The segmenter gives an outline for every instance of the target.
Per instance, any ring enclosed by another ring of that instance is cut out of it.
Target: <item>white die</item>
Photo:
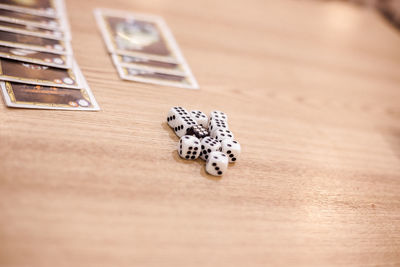
[[[216,140],[208,136],[201,140],[201,151],[200,158],[204,160],[207,160],[209,156],[210,153],[214,151],[220,151],[221,147],[221,143]]]
[[[210,136],[220,142],[225,139],[229,139],[233,140],[234,136],[232,132],[228,130],[219,128],[213,131],[212,131]]]
[[[193,136],[186,135],[181,137],[179,142],[178,145],[178,153],[181,157],[185,159],[189,159],[193,160],[198,158],[200,154],[200,150],[201,146],[200,140],[194,136]]]
[[[195,121],[200,125],[207,129],[208,125],[208,117],[202,112],[198,110],[194,110],[190,112],[190,114]]]
[[[220,111],[212,111],[210,115],[210,118],[213,118],[226,121],[226,122],[228,121],[228,117],[224,112]]]
[[[235,162],[239,159],[241,151],[241,147],[239,143],[239,142],[236,141],[231,139],[225,139],[221,141],[221,148],[222,152],[226,154],[228,156],[229,162]]]
[[[208,125],[208,129],[210,133],[216,130],[217,129],[224,129],[228,130],[228,123],[226,121],[218,119],[211,117],[210,117]]]
[[[182,136],[187,134],[187,130],[194,125],[198,124],[189,116],[181,116],[183,117],[178,117],[176,120],[174,128],[175,133],[178,137],[182,137]]]
[[[226,171],[228,167],[228,158],[224,153],[217,151],[215,151],[210,153],[206,163],[206,171],[210,174],[215,176],[219,176],[223,175]]]
[[[184,108],[180,107],[172,107],[169,111],[167,115],[167,122],[170,127],[173,128],[176,126],[176,122],[178,117],[187,116],[189,116],[189,113]]]

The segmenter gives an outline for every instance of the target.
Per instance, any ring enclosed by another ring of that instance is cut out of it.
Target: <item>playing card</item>
[[[10,10],[0,9],[0,21],[12,22],[12,23],[28,25],[49,29],[61,29],[65,26],[63,20],[59,18],[51,18],[18,12]]]
[[[58,40],[39,37],[35,36],[16,33],[12,32],[2,31],[0,29],[0,45],[19,48],[55,53],[60,54],[71,54],[71,48],[69,42],[62,40]]]
[[[89,87],[77,90],[77,89],[54,87],[19,83],[7,82],[0,82],[1,89],[7,106],[11,107],[22,108],[47,109],[78,110],[99,110],[99,107]]]
[[[116,60],[116,56],[113,56],[113,60],[119,74],[122,79],[140,82],[156,84],[160,85],[171,86],[190,89],[198,89],[198,85],[196,81],[193,77],[167,73],[158,71],[145,69],[141,68],[127,67],[120,66]]]
[[[0,57],[5,58],[28,62],[37,64],[50,66],[60,68],[70,68],[72,61],[72,55],[63,55],[51,53],[37,51],[25,49],[9,47],[4,46],[0,46]]]
[[[18,24],[10,22],[4,21],[0,21],[0,30],[5,31],[30,35],[46,38],[53,39],[61,40],[66,39],[67,36],[63,31],[59,30],[45,29],[46,28],[35,27],[30,25]]]
[[[179,49],[169,29],[162,18],[155,16],[139,14],[129,13],[121,11],[102,9],[95,9],[94,13],[99,27],[108,50],[112,55],[114,63],[119,73],[121,78],[129,80],[194,89],[199,89],[198,85]]]
[[[13,60],[5,59],[0,59],[0,80],[33,84],[37,84],[41,85],[74,88],[82,88],[83,86],[82,76],[79,68],[76,63],[73,63],[73,67],[70,69],[66,69],[56,68],[48,66]]]
[[[159,71],[163,71],[167,73],[174,73],[179,75],[185,75],[184,73],[185,71],[182,65],[175,63],[159,61],[149,59],[145,58],[136,57],[123,55],[116,55],[116,61],[117,59],[119,65],[127,67],[146,68],[155,70]]]
[[[162,18],[154,16],[138,14],[128,13],[121,11],[99,9],[95,9],[95,16],[107,46],[110,53],[115,53],[123,55],[140,56],[146,55],[146,57],[150,59],[164,61],[168,60],[174,63],[184,61],[179,49],[168,28]]]
[[[52,0],[2,0],[0,4],[0,8],[5,9],[21,12],[50,17],[55,17],[58,15],[60,7],[60,1]]]

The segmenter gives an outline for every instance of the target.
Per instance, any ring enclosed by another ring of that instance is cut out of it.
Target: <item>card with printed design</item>
[[[79,68],[76,63],[73,63],[73,67],[70,69],[64,69],[41,65],[25,62],[6,59],[0,59],[0,80],[33,84],[37,84],[41,85],[62,87],[75,88],[82,88],[83,86],[82,76]]]
[[[2,0],[0,4],[0,8],[5,9],[26,13],[37,15],[51,17],[57,17],[60,11],[60,1],[56,0]]]
[[[4,21],[0,21],[0,31],[5,31],[24,34],[27,35],[31,35],[46,38],[59,40],[68,39],[71,37],[62,31],[57,29],[48,29],[37,27],[32,26],[30,25],[18,24],[10,22]]]
[[[161,72],[153,70],[148,70],[141,68],[128,67],[124,67],[118,64],[116,60],[115,56],[113,56],[114,63],[121,78],[127,80],[139,82],[155,84],[167,86],[171,86],[190,89],[198,89],[198,86],[196,80],[189,76],[186,76]]]
[[[112,55],[114,63],[122,79],[164,85],[194,89],[199,89],[198,85],[178,46],[164,20],[160,17],[107,9],[95,9],[94,13],[100,30],[108,50]]]
[[[140,56],[145,56],[150,59],[164,61],[168,61],[173,63],[180,62],[184,62],[183,57],[172,35],[167,26],[161,17],[131,13],[106,9],[95,9],[95,16],[107,46],[110,53],[115,53],[123,55]]]
[[[85,87],[84,89],[76,89],[55,87],[20,83],[6,82],[0,82],[1,89],[7,106],[11,107],[20,108],[47,109],[76,110],[82,110],[95,111],[100,109],[89,87]]]
[[[65,20],[58,18],[51,18],[18,12],[10,10],[0,9],[0,21],[12,22],[13,23],[26,25],[30,25],[35,27],[39,27],[49,29],[64,29],[65,25],[64,24]]]
[[[12,32],[2,31],[0,29],[0,45],[25,49],[62,54],[71,54],[71,48],[69,42],[62,40],[58,40],[39,37],[35,36],[16,33]]]
[[[4,58],[33,63],[41,65],[45,65],[60,68],[70,68],[72,65],[72,55],[66,55],[50,53],[18,48],[2,46],[0,46],[0,58]]]
[[[159,71],[163,71],[167,73],[173,73],[183,75],[185,75],[185,69],[180,64],[176,63],[166,62],[153,60],[142,57],[136,57],[124,55],[116,55],[116,58],[119,65],[127,67],[134,67],[138,68],[151,69]]]

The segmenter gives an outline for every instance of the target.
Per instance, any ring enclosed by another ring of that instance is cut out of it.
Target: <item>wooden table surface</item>
[[[0,266],[98,267],[105,266],[185,266],[400,266],[400,34],[378,14],[346,3],[329,1],[254,0],[240,1],[199,1],[67,0],[67,6],[72,33],[74,53],[102,109],[98,112],[57,111],[9,109],[0,101]],[[162,15],[168,23],[201,87],[199,91],[149,85],[120,80],[103,43],[92,14],[94,7],[107,7]],[[200,160],[193,162],[180,160],[175,150],[178,139],[165,123],[166,113],[174,104],[209,112],[214,109],[223,110],[230,116],[230,127],[243,146],[242,158],[220,179],[207,175]]]

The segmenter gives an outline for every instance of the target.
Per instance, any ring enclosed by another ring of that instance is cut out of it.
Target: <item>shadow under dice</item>
[[[178,149],[179,156],[185,159],[189,159],[193,160],[198,158],[200,154],[200,149],[201,145],[199,139],[193,136],[185,135],[186,136],[182,136],[179,142]]]
[[[220,151],[221,147],[221,143],[210,137],[206,137],[201,140],[201,153],[200,155],[201,159],[206,160],[208,159],[210,153],[214,151]]]
[[[200,125],[195,125],[191,127],[190,127],[187,132],[187,135],[193,135],[200,139],[205,138],[203,137],[209,136],[209,132],[203,127]]]
[[[185,109],[181,107],[172,107],[169,111],[167,115],[167,122],[170,127],[173,128],[175,127],[177,122],[177,118],[184,116],[189,116],[189,114],[186,109]]]
[[[227,155],[229,160],[229,162],[236,162],[239,158],[241,151],[241,147],[239,143],[237,141],[229,139],[224,139],[221,143],[221,151]]]
[[[228,167],[228,157],[223,153],[218,151],[214,151],[210,153],[206,163],[206,171],[210,174],[215,176],[219,176],[223,175],[226,171]]]

